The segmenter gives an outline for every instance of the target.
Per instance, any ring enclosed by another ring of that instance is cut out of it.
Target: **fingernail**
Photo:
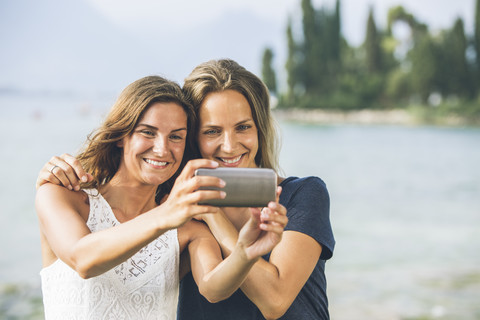
[[[211,161],[211,165],[215,167],[218,167],[219,163],[218,165],[218,162],[214,161]]]
[[[220,179],[220,183],[219,183],[221,187],[223,187],[227,184],[226,183],[224,180]]]
[[[85,183],[85,182],[89,181],[88,180],[87,176],[82,176],[81,181]]]
[[[75,191],[81,190],[80,189],[80,185],[79,187],[78,185],[74,187]]]
[[[223,191],[221,191],[220,194],[221,198],[225,198],[226,197],[226,193]]]
[[[71,190],[73,189],[71,185],[67,185],[69,186],[67,187],[70,191]]]

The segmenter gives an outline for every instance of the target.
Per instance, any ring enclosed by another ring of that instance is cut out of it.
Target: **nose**
[[[168,152],[168,143],[166,138],[160,136],[155,139],[152,151],[157,155],[159,156],[163,156],[167,154]]]
[[[235,149],[236,144],[237,140],[235,134],[229,133],[225,133],[223,138],[222,149],[225,153],[232,153]]]

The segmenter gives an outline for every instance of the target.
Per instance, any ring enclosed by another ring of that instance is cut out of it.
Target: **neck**
[[[232,223],[238,231],[239,231],[248,220],[250,217],[250,210],[251,209],[247,208],[223,207],[222,209],[227,217]]]
[[[143,213],[152,209],[157,206],[155,202],[155,197],[157,186],[136,184],[123,182],[115,176],[114,176],[111,181],[99,188],[99,191],[111,207],[118,221],[123,222],[130,220]]]

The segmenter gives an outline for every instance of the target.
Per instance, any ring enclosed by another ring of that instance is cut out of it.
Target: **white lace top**
[[[169,231],[147,245],[128,260],[105,273],[89,279],[83,279],[72,269],[59,259],[51,265],[41,270],[42,289],[45,314],[45,319],[49,320],[54,319],[66,320],[71,319],[83,319],[87,320],[98,319],[149,319],[174,320],[176,316],[179,286],[179,247],[176,229]],[[110,206],[96,189],[83,190],[88,194],[90,203],[90,211],[87,225],[93,233],[119,224]]]

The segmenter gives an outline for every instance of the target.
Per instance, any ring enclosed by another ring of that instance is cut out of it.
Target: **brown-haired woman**
[[[199,159],[189,161],[181,173],[185,153],[190,157],[192,148],[189,142],[195,117],[178,84],[152,75],[138,80],[123,91],[101,127],[89,139],[83,152],[78,156],[79,162],[91,175],[91,181],[83,183],[81,192],[75,192],[53,184],[44,184],[37,189],[36,207],[40,222],[43,266],[41,276],[46,319],[103,319],[107,318],[142,319],[172,319],[176,317],[179,278],[183,273],[182,266],[189,266],[201,292],[209,301],[214,302],[227,298],[239,287],[254,263],[280,241],[287,218],[278,214],[270,218],[261,218],[259,211],[253,212],[237,243],[233,253],[224,261],[217,243],[205,225],[191,219],[197,215],[216,212],[218,208],[197,205],[198,201],[224,197],[223,191],[198,191],[201,186],[223,186],[222,180],[214,177],[194,177],[194,171],[201,167],[213,168],[218,166],[214,161]],[[188,252],[189,260],[180,262],[180,252]],[[64,171],[57,165],[51,165],[50,173]]]

